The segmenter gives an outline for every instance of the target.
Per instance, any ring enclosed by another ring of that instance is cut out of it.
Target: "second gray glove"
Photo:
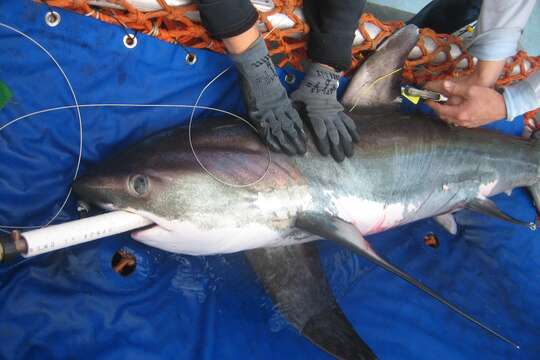
[[[312,63],[299,88],[291,94],[291,99],[300,111],[301,115],[306,118],[313,131],[318,149],[325,156],[331,153],[335,160],[339,162],[343,161],[346,156],[350,157],[353,153],[353,143],[358,141],[357,129],[353,120],[343,112],[344,108],[337,100],[337,90],[340,74],[331,68],[318,63]]]

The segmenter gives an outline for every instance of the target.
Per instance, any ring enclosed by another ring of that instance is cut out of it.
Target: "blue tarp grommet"
[[[52,11],[48,11],[45,15],[45,22],[48,26],[53,27],[55,27],[59,25],[61,21],[61,16],[58,12],[54,11],[50,10]]]
[[[129,49],[135,48],[137,46],[138,42],[137,37],[133,34],[126,34],[123,38],[123,42],[125,47]]]
[[[189,65],[193,65],[197,62],[197,58],[196,54],[192,53],[187,53],[185,59],[186,63]]]

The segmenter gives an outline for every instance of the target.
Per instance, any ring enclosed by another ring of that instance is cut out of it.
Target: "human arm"
[[[337,99],[337,90],[341,73],[351,67],[351,61],[352,45],[360,16],[363,10],[365,1],[361,0],[342,0],[338,1],[320,0],[304,0],[304,14],[310,27],[308,42],[308,55],[311,61],[307,70],[304,79],[297,90],[290,96],[311,129],[318,149],[324,155],[332,154],[336,161],[343,161],[346,156],[353,156],[353,143],[358,141],[357,129],[351,118],[344,112],[344,108]]]
[[[213,38],[222,40],[238,72],[239,81],[249,116],[259,134],[274,151],[283,151],[291,155],[306,153],[305,136],[301,119],[288,97],[285,89],[281,83],[265,43],[255,25],[259,15],[249,0],[197,0],[203,23]]]
[[[450,84],[445,85],[443,81],[436,81],[426,84],[426,88],[443,93],[449,97],[449,101],[445,105],[432,102],[427,102],[437,113],[441,119],[460,126],[473,127],[479,126],[507,117],[510,121],[516,116],[539,106],[538,95],[532,96],[532,89],[540,89],[540,78],[534,77],[506,88],[503,96],[493,89],[505,64],[506,58],[515,54],[519,38],[534,6],[536,0],[524,0],[510,1],[492,0],[484,1],[478,24],[475,38],[469,49],[470,53],[479,59],[475,72],[468,77],[454,81],[458,86]]]

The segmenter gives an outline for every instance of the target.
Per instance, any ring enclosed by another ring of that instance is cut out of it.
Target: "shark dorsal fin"
[[[341,101],[348,110],[360,109],[366,107],[378,106],[392,103],[395,98],[400,95],[400,86],[402,69],[408,55],[417,43],[419,36],[419,29],[414,25],[407,25],[388,38],[360,67],[356,72],[351,81]]]

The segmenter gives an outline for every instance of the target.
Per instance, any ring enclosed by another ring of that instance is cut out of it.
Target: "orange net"
[[[465,50],[465,48],[460,38],[455,36],[444,34],[438,34],[429,29],[421,29],[418,43],[409,56],[409,60],[405,64],[403,76],[405,80],[420,85],[432,80],[437,80],[468,75],[474,70],[474,62],[472,57]]]
[[[156,0],[159,5],[158,9],[144,12],[137,9],[128,0],[40,0],[50,6],[69,9],[111,24],[120,24],[125,27],[156,37],[165,41],[195,48],[204,48],[221,53],[225,51],[223,44],[219,41],[211,38],[198,19],[197,5],[170,6],[163,0]],[[403,70],[403,79],[414,84],[422,85],[431,80],[454,78],[467,75],[473,72],[475,64],[472,56],[468,54],[460,37],[444,34],[438,34],[429,29],[422,29],[418,43],[409,56]],[[259,21],[258,26],[264,35],[271,55],[278,59],[278,66],[290,65],[301,70],[301,62],[306,56],[306,35],[309,31],[309,27],[303,20],[299,10],[302,5],[302,0],[273,0],[273,7],[269,9],[259,9]],[[366,13],[361,16],[352,52],[352,71],[388,37],[404,25],[401,21],[387,22],[381,21],[370,14]],[[506,66],[497,84],[503,86],[522,80],[540,68],[540,57],[532,57],[520,51]],[[536,113],[527,113],[526,119],[531,119]],[[282,19],[276,22],[276,16]]]

